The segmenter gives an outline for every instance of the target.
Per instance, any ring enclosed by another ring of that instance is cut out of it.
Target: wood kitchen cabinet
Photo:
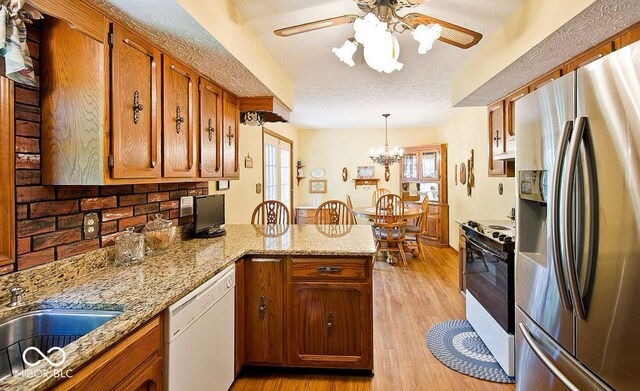
[[[223,176],[228,179],[235,179],[239,178],[239,142],[238,138],[239,124],[239,108],[238,99],[229,93],[223,92],[223,99]]]
[[[42,183],[48,185],[97,185],[194,181],[205,178],[239,179],[239,105],[236,97],[202,78],[193,70],[160,50],[142,36],[110,20],[99,11],[77,0],[34,0],[31,4],[45,13],[40,32],[42,142]]]
[[[275,365],[280,365],[284,364],[284,280],[284,258],[278,257],[267,258],[249,257],[244,260],[244,304],[245,308],[244,343],[245,349],[244,362],[248,364]]]
[[[563,74],[562,68],[557,68],[540,77],[532,82],[528,86],[529,92],[532,92],[543,86],[560,78]]]
[[[197,113],[194,107],[197,101],[197,94],[198,78],[196,73],[167,55],[163,55],[163,66],[163,148],[164,176],[182,178],[195,177],[197,169],[194,163],[195,157],[196,129],[197,123],[195,119]]]
[[[499,160],[494,159],[496,155],[504,154],[506,150],[505,113],[505,102],[502,100],[488,107],[488,138],[489,140],[488,165],[489,176],[502,176],[513,177],[515,174],[515,165],[513,161]]]
[[[157,316],[82,368],[74,372],[72,377],[56,386],[54,390],[58,391],[77,390],[108,391],[162,391],[163,342],[162,317]]]
[[[199,90],[200,102],[200,145],[199,149],[200,153],[200,177],[205,178],[220,178],[222,175],[222,131],[223,93],[221,89],[204,78],[200,78]]]
[[[373,369],[372,257],[318,257],[246,257],[237,263],[236,308],[236,372],[244,365],[329,368]]]
[[[565,64],[563,74],[567,74],[594,61],[595,61],[611,53],[614,49],[614,45],[613,41],[608,41],[601,45],[591,49],[581,54]]]
[[[161,178],[161,162],[160,111],[161,93],[160,89],[161,73],[161,55],[159,51],[127,29],[116,24],[112,24],[113,43],[111,51],[112,107],[112,143],[109,160],[113,178]]]
[[[510,95],[504,100],[505,110],[505,124],[506,128],[505,135],[505,153],[515,159],[516,142],[515,111],[516,102],[529,93],[529,87],[527,86],[517,91]]]

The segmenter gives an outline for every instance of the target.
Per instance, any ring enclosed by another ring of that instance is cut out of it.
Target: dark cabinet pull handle
[[[329,335],[331,335],[333,330],[334,322],[334,316],[332,311],[329,311],[328,316],[327,323],[327,327]]]
[[[176,111],[176,131],[178,135],[181,131],[181,124],[185,122],[184,116],[183,118],[181,115],[181,110],[180,106],[177,106]]]
[[[144,108],[144,107],[140,102],[140,96],[138,91],[137,90],[134,92],[133,105],[133,118],[134,124],[138,124],[139,120],[139,114]]]
[[[229,142],[229,146],[233,145],[232,144],[232,141],[234,137],[234,134],[232,132],[232,128],[233,127],[229,126],[228,131],[228,135],[227,135]]]
[[[342,267],[334,266],[319,266],[315,269],[319,272],[334,273],[339,273],[342,271]]]
[[[266,310],[266,299],[264,295],[261,295],[260,299],[260,303],[259,312],[260,319],[264,319]]]
[[[208,131],[208,135],[210,143],[212,140],[213,142],[213,133],[215,132],[215,128],[212,127],[212,119],[209,119],[208,122],[208,126],[206,130]]]

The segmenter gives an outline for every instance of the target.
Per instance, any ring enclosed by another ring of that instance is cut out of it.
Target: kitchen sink
[[[23,352],[33,346],[46,355],[48,350],[55,347],[61,348],[102,325],[122,313],[122,311],[89,310],[73,309],[43,309],[28,312],[0,321],[0,381],[5,378],[26,368],[23,358]],[[34,363],[42,358],[35,349],[29,349],[25,357],[27,362]]]

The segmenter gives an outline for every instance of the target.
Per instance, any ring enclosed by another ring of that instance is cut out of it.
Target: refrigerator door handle
[[[575,181],[579,153],[584,133],[588,123],[587,117],[578,117],[575,122],[576,125],[570,141],[567,168],[567,178],[564,196],[565,200],[565,205],[564,212],[562,216],[562,225],[564,229],[564,235],[562,239],[565,241],[563,256],[563,261],[567,275],[571,297],[576,316],[580,319],[586,319],[586,314],[579,290],[577,269],[576,268],[576,254],[573,241],[574,236],[572,220],[572,216],[574,201],[574,193],[573,188]]]
[[[580,389],[571,382],[553,363],[544,353],[537,344],[533,338],[530,332],[524,323],[519,323],[519,327],[523,337],[527,344],[544,365],[563,383],[563,385],[571,391],[580,391]]]
[[[568,146],[570,135],[573,129],[573,121],[569,120],[564,123],[560,139],[558,156],[555,163],[552,184],[552,198],[549,204],[551,208],[550,212],[551,218],[551,241],[553,260],[553,264],[556,275],[556,282],[562,307],[568,311],[572,311],[572,305],[569,296],[563,268],[561,264],[563,255],[560,247],[561,237],[560,239],[559,217],[558,213],[562,180],[562,171]]]

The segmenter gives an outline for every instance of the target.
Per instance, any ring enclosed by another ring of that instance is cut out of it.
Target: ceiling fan
[[[365,60],[369,66],[379,71],[389,72],[402,69],[402,64],[397,61],[399,53],[399,45],[393,33],[401,34],[406,31],[410,31],[412,35],[420,44],[418,52],[423,54],[430,50],[435,40],[439,40],[446,43],[463,49],[467,49],[477,44],[482,39],[482,34],[460,26],[419,13],[411,13],[401,16],[397,12],[401,10],[418,6],[428,0],[354,0],[364,15],[360,16],[352,14],[335,17],[283,28],[273,31],[278,36],[285,37],[344,24],[354,24],[355,36],[348,39],[341,48],[334,48],[333,52],[344,62],[350,66],[355,66],[352,57],[360,43],[364,46],[364,54]]]

